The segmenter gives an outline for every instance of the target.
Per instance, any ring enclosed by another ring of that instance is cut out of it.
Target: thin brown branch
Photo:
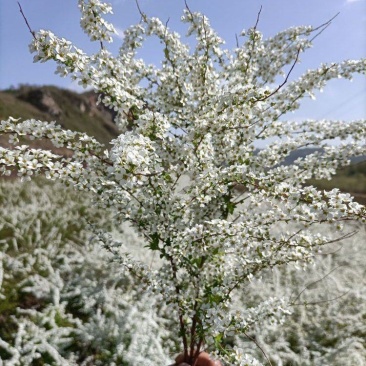
[[[238,49],[240,47],[239,44],[238,36],[235,32],[236,46]]]
[[[193,317],[191,328],[191,332],[190,347],[190,352],[189,357],[190,361],[192,361],[194,356],[195,350],[194,348],[195,344],[195,340],[197,321],[197,306],[198,304],[196,300],[194,307],[195,314]]]
[[[338,13],[334,15],[331,19],[320,25],[312,30],[313,31],[315,31],[321,28],[326,27],[341,13],[339,11]]]
[[[139,4],[138,0],[135,0],[136,5],[139,12],[141,16],[141,19],[145,21],[145,23],[147,18],[145,13],[143,13]]]
[[[312,32],[316,31],[320,29],[320,31],[313,36],[309,41],[312,42],[319,36],[329,27],[331,23],[340,13],[339,11],[338,13],[329,20],[328,21],[313,29]]]
[[[266,100],[278,92],[288,81],[289,77],[291,74],[293,70],[299,59],[299,55],[302,49],[303,48],[299,47],[294,61],[289,71],[286,76],[285,80],[272,92],[268,95],[262,98],[256,100],[255,102],[261,101],[265,101]]]
[[[354,230],[349,232],[343,235],[332,240],[330,240],[323,244],[331,244],[336,243],[342,240],[351,238],[353,236],[358,233],[358,230]],[[336,221],[342,221],[344,220],[340,219]]]
[[[334,298],[330,299],[322,300],[313,302],[299,303],[294,303],[290,305],[297,306],[302,306],[313,305],[317,305],[323,303],[334,301],[339,299],[347,295],[350,291],[351,290],[349,290],[344,293]]]
[[[255,344],[260,350],[263,354],[267,361],[270,366],[272,366],[272,364],[269,358],[263,349],[254,338],[250,336],[245,332],[243,332],[246,337],[254,343],[255,343]]]
[[[193,14],[191,10],[188,5],[187,0],[184,0],[186,9],[187,9],[190,14],[193,20]]]
[[[21,13],[26,24],[30,32],[35,40],[37,39],[35,33],[31,28],[27,19],[24,13],[20,3],[18,2],[17,2],[19,7],[20,13]]]
[[[197,345],[196,351],[194,355],[195,362],[194,364],[195,366],[198,359],[199,354],[201,353],[201,349],[203,342],[203,338],[200,338],[200,339]]]
[[[256,30],[259,23],[260,17],[262,10],[262,5],[261,5],[257,15],[257,17],[255,25],[253,28],[255,30]]]
[[[90,150],[89,153],[90,155],[95,157],[102,162],[107,165],[112,166],[113,166],[113,163],[110,161],[103,158],[99,155],[94,152],[95,151]]]
[[[165,24],[164,39],[165,41],[166,39],[168,29],[168,25],[170,20],[170,18],[168,18]],[[167,46],[166,49],[168,49]]]
[[[340,246],[340,247],[332,252],[322,253],[318,253],[315,255],[324,256],[332,255],[338,252],[342,249],[343,249],[343,245]]]
[[[300,297],[309,287],[318,283],[322,281],[332,273],[339,268],[343,266],[341,265],[338,266],[334,268],[329,272],[321,278],[317,280],[312,282],[305,286],[303,290],[298,294],[294,300],[289,303],[292,305],[299,305],[295,303]]]
[[[184,360],[187,360],[188,356],[188,342],[186,332],[186,328],[183,315],[184,315],[182,311],[178,307],[180,331],[183,343],[183,348],[184,348],[183,352],[184,356]],[[180,296],[181,289],[177,283],[177,274],[178,270],[176,264],[174,262],[172,257],[167,258],[169,259],[171,265],[172,271],[172,276],[173,280],[175,283],[175,289],[178,299]]]

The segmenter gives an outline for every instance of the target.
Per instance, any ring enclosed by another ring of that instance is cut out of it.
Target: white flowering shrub
[[[2,213],[0,220],[0,365],[8,365],[127,365],[153,365],[169,363],[170,349],[174,349],[176,339],[168,332],[170,320],[163,304],[159,304],[154,296],[139,293],[136,281],[127,273],[121,273],[119,264],[111,263],[107,252],[100,249],[99,243],[89,241],[91,233],[87,229],[86,220],[95,221],[106,228],[110,226],[109,215],[90,209],[90,199],[84,195],[80,197],[59,185],[51,185],[41,181],[40,185],[9,182],[2,182],[0,186],[0,205]],[[126,227],[125,232],[117,235],[127,248],[139,246],[139,239]]]
[[[366,236],[365,227],[352,224],[348,224],[347,231],[359,230],[357,234],[341,241],[335,245],[327,245],[314,261],[314,266],[307,268],[305,272],[292,266],[280,267],[263,274],[263,278],[252,282],[246,292],[236,294],[237,307],[250,306],[266,299],[270,296],[286,297],[291,305],[291,313],[281,325],[275,324],[258,324],[253,327],[248,335],[253,338],[261,345],[262,349],[271,360],[273,365],[341,366],[366,365],[366,274],[365,265],[366,255],[365,240]],[[262,351],[258,348],[254,348],[251,339],[240,336],[230,340],[234,344],[247,350],[254,356],[265,361]]]
[[[95,221],[107,229],[110,224],[110,216],[89,208],[90,201],[86,195],[79,197],[69,189],[64,189],[61,184],[51,185],[41,181],[37,183],[3,182],[0,186],[0,207],[3,213],[0,220],[0,300],[0,365],[30,365],[46,363],[57,365],[129,365],[170,363],[167,358],[176,348],[177,334],[171,326],[173,319],[164,306],[158,305],[155,297],[135,292],[139,282],[119,269],[119,265],[110,263],[107,253],[100,250],[98,244],[89,240],[91,233],[86,230],[86,220]],[[366,337],[364,322],[366,316],[365,269],[365,232],[363,228],[358,234],[324,250],[315,260],[316,267],[300,271],[291,265],[262,273],[264,277],[252,281],[244,292],[238,290],[233,297],[233,308],[241,310],[265,301],[272,296],[287,298],[294,304],[284,322],[254,324],[248,335],[259,343],[274,365],[364,365]],[[236,365],[245,364],[254,357],[265,360],[260,350],[248,339],[238,336],[226,337],[225,341],[235,347]],[[119,237],[128,251],[151,267],[152,259],[144,256],[143,241],[125,225],[123,235],[112,229],[114,237]],[[349,231],[360,228],[347,225]]]
[[[146,242],[146,251],[159,257],[161,261],[150,267],[120,249],[117,242],[101,231],[97,233],[99,238],[120,264],[139,279],[143,290],[153,294],[176,314],[176,332],[180,338],[185,362],[193,366],[201,348],[216,349],[229,365],[250,364],[249,357],[237,349],[224,346],[228,335],[245,334],[261,320],[280,320],[288,311],[285,300],[272,298],[242,310],[232,308],[232,296],[240,288],[245,289],[249,281],[276,266],[290,263],[305,264],[312,261],[315,252],[343,235],[335,230],[322,233],[320,225],[331,225],[340,231],[344,221],[366,221],[366,209],[340,190],[322,191],[304,184],[309,178],[330,178],[337,168],[349,163],[350,157],[366,154],[365,121],[313,121],[293,122],[285,120],[285,115],[297,109],[302,98],[311,96],[333,78],[351,78],[354,73],[366,73],[366,60],[349,60],[339,63],[324,64],[294,80],[291,74],[302,53],[312,45],[312,41],[330,22],[318,27],[294,27],[265,40],[255,26],[241,33],[242,43],[232,50],[225,49],[223,40],[214,32],[205,16],[186,8],[181,19],[188,27],[187,38],[195,40],[192,48],[159,20],[141,13],[141,22],[127,29],[118,55],[113,56],[104,45],[114,28],[101,17],[111,9],[97,0],[81,0],[79,4],[82,14],[81,25],[91,39],[101,41],[98,53],[88,55],[68,41],[43,30],[35,34],[30,48],[35,54],[35,61],[55,60],[59,75],[70,77],[100,93],[100,102],[117,111],[116,123],[122,132],[109,149],[87,135],[64,130],[54,124],[32,120],[18,121],[11,118],[1,122],[0,133],[9,135],[10,142],[15,145],[22,136],[50,140],[56,147],[65,147],[73,152],[72,158],[62,157],[48,151],[31,149],[25,145],[0,150],[0,169],[4,175],[15,169],[24,180],[43,173],[49,178],[95,194],[94,205],[100,208],[112,207],[117,212],[112,219],[121,224],[127,221]],[[136,55],[148,37],[156,37],[163,45],[161,65],[149,65]],[[281,164],[291,151],[314,145],[322,149],[287,166]],[[257,140],[269,140],[267,147],[255,154]],[[337,146],[329,144],[335,137],[343,141]]]

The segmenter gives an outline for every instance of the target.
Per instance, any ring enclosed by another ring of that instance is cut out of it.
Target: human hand
[[[201,352],[198,357],[197,362],[196,360],[195,366],[222,366],[222,363],[218,360],[213,360],[208,353],[204,352]],[[187,363],[183,362],[185,356],[181,353],[176,357],[175,361],[175,365],[178,366],[189,366]]]

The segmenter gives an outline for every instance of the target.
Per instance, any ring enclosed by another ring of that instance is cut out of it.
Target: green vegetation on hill
[[[1,120],[6,119],[10,116],[14,116],[14,118],[23,118],[21,119],[32,118],[39,119],[41,120],[49,118],[49,115],[46,113],[41,111],[31,104],[24,101],[18,99],[14,93],[10,93],[5,91],[0,91],[0,116]]]
[[[330,180],[323,179],[321,180],[310,180],[309,183],[321,189],[326,190],[330,190],[334,188],[338,188],[342,191],[351,193],[359,203],[366,204],[366,161],[363,162],[352,164],[349,166],[338,170],[336,175]]]
[[[18,89],[6,90],[0,92],[0,119],[6,119],[10,116],[23,119],[32,118],[50,121],[55,121],[64,128],[76,131],[85,132],[107,145],[114,138],[118,135],[118,131],[113,122],[112,113],[105,109],[96,107],[96,94],[89,92],[82,94],[52,86],[32,87],[34,86],[22,86]]]

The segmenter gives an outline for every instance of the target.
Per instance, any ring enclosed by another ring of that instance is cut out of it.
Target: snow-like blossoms
[[[106,3],[102,3],[97,0],[78,0],[78,5],[81,11],[82,15],[81,19],[80,24],[82,28],[92,41],[103,41],[112,42],[112,34],[116,33],[116,32],[112,24],[108,23],[101,15],[104,14],[113,13],[110,5]]]
[[[264,270],[292,262],[299,264],[309,262],[321,247],[347,234],[334,230],[323,233],[320,225],[341,229],[342,222],[352,220],[366,222],[365,207],[352,201],[352,197],[337,190],[326,192],[304,186],[309,178],[330,178],[338,167],[349,164],[351,156],[366,155],[366,122],[316,121],[293,122],[284,120],[286,114],[297,109],[302,98],[313,97],[314,91],[323,88],[329,80],[341,77],[350,79],[354,73],[366,73],[366,60],[351,60],[323,65],[293,80],[290,73],[312,41],[329,23],[319,27],[299,27],[288,29],[269,39],[264,39],[256,26],[241,33],[242,43],[232,50],[224,49],[222,40],[211,27],[206,17],[187,8],[181,19],[188,27],[187,37],[195,39],[193,49],[158,19],[141,14],[141,22],[127,29],[118,56],[113,56],[102,44],[99,52],[88,56],[69,42],[46,31],[37,32],[31,46],[36,61],[55,60],[58,74],[69,76],[99,93],[101,102],[117,111],[116,122],[122,132],[109,149],[85,134],[66,131],[53,124],[32,120],[19,122],[11,118],[0,123],[0,133],[9,135],[9,143],[16,144],[19,136],[49,139],[56,147],[65,147],[74,152],[71,158],[21,146],[14,149],[0,148],[0,169],[4,175],[15,169],[22,178],[45,172],[47,178],[62,180],[78,189],[95,192],[95,205],[104,208],[112,207],[117,213],[114,217],[117,222],[128,221],[146,242],[146,255],[155,253],[162,260],[149,268],[120,253],[117,243],[102,233],[98,234],[104,245],[130,271],[140,277],[144,288],[162,299],[174,312],[186,362],[193,365],[201,348],[216,349],[229,365],[254,365],[258,363],[239,349],[230,348],[227,337],[245,333],[263,318],[279,322],[288,311],[285,299],[270,299],[249,309],[234,309],[231,305],[233,296]],[[109,41],[113,28],[101,17],[111,9],[97,0],[78,2],[82,12],[81,25],[92,40]],[[136,55],[148,37],[157,37],[163,47],[161,65],[147,64]],[[319,150],[287,166],[284,161],[292,151],[308,146],[318,146]],[[255,142],[268,139],[272,141],[261,151],[255,149]],[[339,137],[343,142],[337,148],[326,143]]]
[[[28,182],[0,181],[0,290],[0,364],[8,366],[29,366],[37,364],[64,366],[90,365],[97,366],[140,365],[153,366],[170,363],[170,351],[177,339],[171,337],[168,326],[170,309],[151,295],[139,291],[138,280],[123,270],[119,263],[111,263],[109,254],[101,250],[98,241],[90,241],[90,235],[87,231],[87,221],[93,221],[96,225],[111,229],[130,251],[137,253],[144,244],[127,225],[123,225],[124,234],[119,233],[111,227],[110,213],[90,207],[90,195],[66,189],[60,183],[48,182],[44,179]]]

